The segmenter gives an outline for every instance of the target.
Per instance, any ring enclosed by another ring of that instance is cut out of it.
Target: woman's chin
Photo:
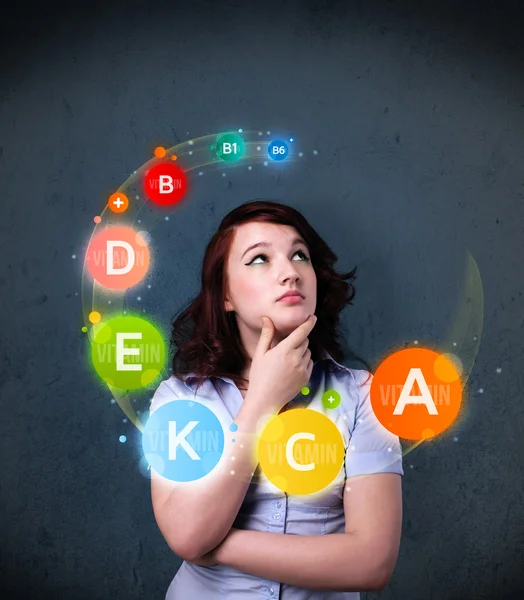
[[[284,318],[275,319],[274,323],[276,331],[283,337],[287,336],[299,326],[307,319],[307,315],[298,313],[294,315],[289,315],[288,317]]]

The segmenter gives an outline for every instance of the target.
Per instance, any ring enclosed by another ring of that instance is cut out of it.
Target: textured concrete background
[[[225,212],[255,196],[280,200],[300,209],[339,256],[338,269],[359,267],[355,305],[344,312],[348,346],[375,366],[389,349],[416,339],[439,342],[452,319],[459,300],[464,252],[469,250],[478,264],[484,286],[485,318],[480,351],[468,385],[464,411],[453,431],[405,456],[403,535],[399,559],[391,584],[381,593],[362,593],[362,598],[418,600],[520,599],[524,597],[523,364],[524,84],[523,11],[518,1],[468,3],[376,2],[144,2],[28,5],[20,2],[2,14],[0,100],[0,227],[1,453],[3,466],[0,481],[0,565],[2,597],[44,599],[161,599],[180,562],[165,543],[154,521],[147,477],[139,470],[140,437],[89,368],[80,297],[82,252],[108,194],[151,157],[152,148],[238,127],[289,132],[309,155],[307,166],[282,175],[260,169],[200,179],[191,200],[173,220],[152,231],[156,254],[151,290],[144,290],[143,308],[168,330],[171,318],[197,290],[203,247]]]

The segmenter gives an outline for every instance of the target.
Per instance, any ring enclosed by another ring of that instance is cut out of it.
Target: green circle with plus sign
[[[338,407],[340,404],[340,395],[337,391],[333,390],[327,390],[322,396],[322,400],[323,406],[327,409],[332,409]]]

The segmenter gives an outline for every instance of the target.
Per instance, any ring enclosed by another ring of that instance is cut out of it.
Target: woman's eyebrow
[[[246,253],[251,250],[257,247],[269,247],[273,245],[269,242],[263,241],[252,245],[247,248],[243,253],[241,258],[243,258]],[[301,244],[305,245],[307,249],[307,245],[302,238],[295,238],[291,244],[292,247]]]

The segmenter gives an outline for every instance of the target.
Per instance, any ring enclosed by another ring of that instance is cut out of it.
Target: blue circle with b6
[[[280,161],[285,159],[288,155],[289,151],[288,145],[282,141],[274,141],[269,144],[268,149],[268,153],[269,157],[276,161]]]
[[[218,463],[224,451],[224,431],[222,425],[214,412],[200,402],[180,399],[168,402],[154,410],[144,427],[142,438],[142,446],[145,457],[153,470],[167,479],[178,482],[186,482],[198,480],[211,472]]]

